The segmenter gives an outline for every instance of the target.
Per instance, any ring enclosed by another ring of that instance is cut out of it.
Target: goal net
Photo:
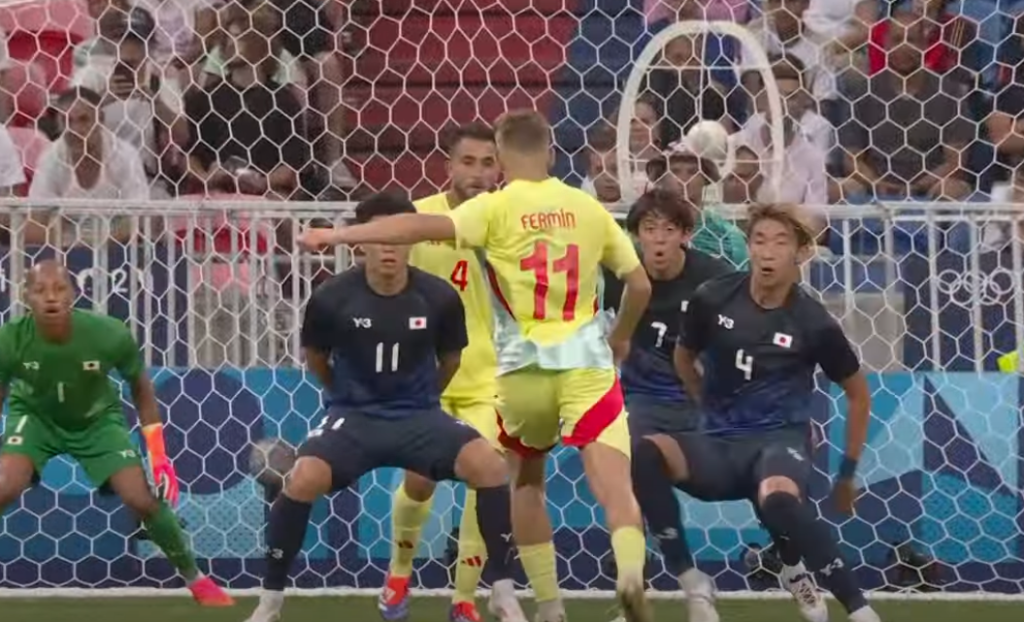
[[[168,448],[182,484],[181,518],[203,567],[233,590],[255,588],[262,573],[268,493],[249,471],[253,442],[278,437],[299,445],[320,418],[321,394],[301,366],[298,333],[304,301],[317,283],[358,260],[351,248],[317,258],[295,252],[295,235],[310,224],[341,223],[364,193],[389,188],[419,198],[446,188],[448,163],[442,137],[450,127],[522,107],[538,108],[552,120],[558,155],[554,174],[593,193],[619,215],[637,193],[667,180],[690,193],[721,254],[743,265],[742,246],[727,243],[748,199],[804,203],[820,227],[819,252],[806,266],[806,286],[821,297],[861,353],[874,398],[855,516],[838,515],[826,497],[844,448],[846,407],[840,390],[822,379],[816,405],[817,445],[808,496],[840,535],[847,558],[870,590],[992,598],[1019,595],[1024,568],[1024,432],[1019,352],[1024,345],[1024,262],[1021,243],[1024,173],[1019,169],[1024,73],[1011,54],[1022,50],[1011,3],[983,0],[914,9],[864,25],[853,12],[830,31],[812,11],[786,22],[797,0],[661,0],[681,10],[707,9],[707,19],[671,20],[637,0],[392,0],[328,2],[301,17],[288,11],[293,2],[136,2],[149,18],[119,1],[39,0],[0,3],[7,50],[0,83],[9,140],[0,135],[0,187],[29,198],[0,200],[0,319],[22,315],[25,269],[40,258],[59,257],[70,267],[80,305],[122,317],[138,336],[168,427]],[[80,588],[123,588],[133,593],[181,586],[135,519],[70,461],[58,457],[0,523],[0,588],[19,596],[50,588],[55,595],[81,595]],[[379,589],[390,553],[390,497],[402,474],[385,468],[316,505],[293,582],[304,591]],[[778,588],[778,561],[748,503],[699,503],[681,495],[689,542],[699,563],[726,593],[760,596]],[[615,587],[608,535],[575,451],[559,449],[550,456],[548,490],[563,588],[574,595],[600,594]],[[441,485],[417,556],[416,583],[426,589],[450,588],[463,491]],[[878,79],[910,45],[921,56],[928,83],[909,95]],[[721,122],[731,134],[724,158],[697,158],[687,133],[697,119]],[[652,547],[648,574],[659,591],[677,587]],[[780,61],[779,29],[791,27],[799,34]],[[250,100],[240,94],[254,83],[266,89]],[[127,17],[104,17],[112,6]]]

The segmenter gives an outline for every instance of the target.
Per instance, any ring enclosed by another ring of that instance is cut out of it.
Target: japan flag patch
[[[410,317],[409,320],[409,330],[421,330],[427,328],[427,317]]]
[[[773,342],[774,344],[783,348],[789,348],[792,346],[793,336],[786,334],[778,332],[774,334]]]

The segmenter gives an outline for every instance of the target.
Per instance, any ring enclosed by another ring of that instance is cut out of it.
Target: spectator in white
[[[180,68],[191,67],[205,56],[203,41],[216,27],[217,20],[216,11],[223,4],[223,0],[136,0],[136,6],[146,9],[153,17],[156,25],[151,50],[152,59],[161,67],[174,66]]]
[[[188,147],[190,174],[198,192],[216,191],[260,195],[282,199],[291,198],[298,188],[299,175],[310,161],[311,149],[303,134],[302,106],[290,87],[276,82],[277,60],[271,52],[271,36],[278,25],[273,12],[262,8],[250,13],[238,13],[238,21],[227,25],[231,37],[227,43],[227,76],[201,88],[195,87],[185,95],[185,109],[190,125]]]
[[[824,106],[832,105],[838,97],[835,78],[826,50],[822,42],[810,36],[805,25],[804,16],[812,0],[764,0],[762,15],[749,22],[748,28],[755,36],[769,56],[786,56],[799,59],[803,64],[811,94]],[[743,83],[749,93],[756,93],[758,88],[757,82],[758,72],[751,70],[753,63],[749,57],[749,50],[743,49],[741,53],[740,67],[745,71]],[[825,127],[822,138],[830,142],[818,145],[827,150],[833,146],[832,132]]]
[[[29,199],[102,199],[106,200],[140,202],[150,198],[149,187],[138,150],[109,131],[103,124],[100,95],[83,87],[74,87],[63,93],[56,99],[56,106],[61,114],[61,136],[41,155],[29,192]],[[115,222],[112,233],[115,239],[123,241],[130,237],[131,232],[127,222]],[[48,224],[35,217],[36,223]]]
[[[145,9],[133,8],[127,13],[117,10],[108,10],[101,16],[99,26],[101,47],[96,48],[72,77],[72,83],[103,95],[103,116],[105,127],[140,151],[149,179],[163,182],[162,173],[169,178],[177,178],[168,169],[175,167],[169,158],[162,158],[169,145],[186,143],[188,135],[188,125],[181,112],[181,97],[174,82],[164,80],[160,70],[149,56],[149,44],[153,39],[155,24],[152,17]],[[170,189],[165,183],[153,183],[154,198],[166,198]]]
[[[825,45],[834,66],[843,67],[848,60],[850,54],[857,51],[868,42],[871,27],[879,17],[879,10],[882,3],[877,0],[810,0],[803,19],[810,37],[816,41]]]
[[[759,202],[783,202],[804,205],[823,206],[829,202],[828,181],[826,170],[826,149],[815,143],[828,141],[814,136],[811,132],[831,131],[829,124],[812,110],[814,103],[804,86],[804,68],[800,60],[794,57],[776,57],[771,59],[771,71],[780,94],[784,117],[781,121],[785,142],[783,163],[774,162],[772,137],[773,125],[769,107],[767,90],[763,88],[757,71],[753,81],[757,87],[755,102],[755,112],[734,139],[752,149],[760,161],[766,183],[761,186],[756,197]],[[781,180],[777,193],[772,181],[777,175]]]

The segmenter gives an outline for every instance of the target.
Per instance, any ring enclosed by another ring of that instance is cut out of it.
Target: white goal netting
[[[844,443],[845,404],[838,389],[822,384],[816,420],[821,437],[809,494],[841,536],[845,551],[869,589],[943,594],[1019,595],[1024,587],[1024,405],[1017,353],[1024,347],[1024,168],[1024,31],[1017,19],[1024,1],[628,0],[135,0],[0,1],[6,53],[0,74],[0,190],[29,198],[0,201],[0,318],[19,315],[25,267],[38,258],[60,256],[71,267],[83,305],[123,318],[137,332],[169,425],[168,447],[182,482],[181,516],[202,563],[231,589],[253,588],[262,574],[265,492],[248,472],[251,443],[272,436],[299,443],[318,419],[319,392],[302,371],[297,332],[305,299],[317,281],[352,264],[352,252],[317,259],[294,252],[296,232],[313,222],[341,222],[359,196],[381,189],[406,191],[416,199],[446,188],[444,135],[451,127],[526,106],[545,111],[553,125],[558,157],[554,174],[593,193],[615,211],[654,183],[677,183],[702,210],[703,248],[744,263],[737,202],[778,198],[807,204],[821,230],[819,254],[807,265],[806,280],[845,327],[868,368],[875,403],[855,517],[839,516],[825,498]],[[117,500],[92,490],[80,468],[60,458],[0,523],[0,590],[177,587],[173,574]],[[401,474],[383,469],[316,507],[294,582],[301,588],[378,589],[389,553],[390,495]],[[608,537],[574,451],[553,454],[548,488],[563,588],[577,594],[612,588]],[[700,565],[728,592],[758,592],[778,588],[765,533],[744,503],[706,504],[686,499],[686,533]],[[442,485],[418,556],[418,583],[426,588],[449,588],[462,492]],[[684,136],[697,120],[721,121],[731,134],[727,161],[700,163]],[[656,588],[675,588],[653,551],[649,573]]]

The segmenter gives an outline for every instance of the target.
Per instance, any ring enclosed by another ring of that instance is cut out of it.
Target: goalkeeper
[[[79,462],[94,485],[110,487],[140,518],[152,540],[186,581],[196,601],[203,606],[232,606],[232,598],[199,571],[177,519],[168,505],[153,495],[128,430],[118,389],[107,376],[114,369],[130,384],[149,454],[154,479],[170,504],[177,502],[178,480],[166,454],[163,431],[153,386],[145,372],[138,347],[128,328],[116,318],[73,309],[74,292],[66,268],[49,259],[32,266],[27,279],[27,298],[31,313],[0,326],[0,401],[10,387],[10,400],[0,461],[0,513],[38,479],[49,459],[65,453]]]

